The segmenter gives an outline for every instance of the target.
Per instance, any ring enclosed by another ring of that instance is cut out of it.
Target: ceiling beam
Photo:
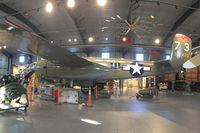
[[[69,15],[73,21],[76,27],[81,38],[83,44],[87,44],[84,33],[83,31],[85,31],[80,29],[82,29],[79,25],[79,23],[75,16],[74,15],[71,10],[67,9],[66,9],[69,14]],[[89,57],[90,53],[87,47],[85,47],[85,49],[87,57]]]
[[[25,24],[29,27],[37,34],[40,36],[45,38],[45,37],[36,26],[23,16],[22,14],[8,6],[3,3],[0,3],[0,10],[10,15],[15,17],[17,19]]]
[[[191,8],[187,9],[187,11],[185,11],[185,12],[174,24],[170,30],[167,34],[163,42],[163,46],[164,44],[164,43],[168,41],[168,40],[171,36],[172,35],[173,35],[177,28],[182,25],[182,23],[194,13],[197,9],[197,7],[198,9],[200,5],[198,4],[200,4],[200,0],[197,0],[193,5],[192,3]]]
[[[148,45],[136,44],[132,45],[128,44],[122,44],[124,45],[120,44],[78,44],[74,45],[63,45],[60,47],[67,48],[84,48],[89,47],[87,48],[92,47],[119,47],[123,48],[121,47],[130,48],[145,48],[156,49],[167,50],[171,50],[171,47],[166,46],[162,46]]]

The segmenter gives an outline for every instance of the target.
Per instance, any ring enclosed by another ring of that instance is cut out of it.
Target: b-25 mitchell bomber
[[[46,60],[41,60],[36,63],[35,67],[35,71],[38,78],[49,79],[61,79],[72,80],[89,81],[100,80],[121,79],[142,77],[147,76],[160,75],[170,73],[179,72],[182,68],[183,63],[190,59],[191,53],[191,39],[183,34],[175,34],[172,46],[171,56],[171,60],[144,62],[138,62],[126,59],[123,60],[124,64],[117,69],[112,69],[108,67],[92,62],[92,58],[83,58],[79,57],[65,49],[58,46],[50,43],[49,41],[42,38],[35,34],[25,31],[21,29],[14,29],[10,31],[6,30],[8,26],[0,25],[0,43],[8,46],[8,47],[17,49],[19,51],[41,57]]]

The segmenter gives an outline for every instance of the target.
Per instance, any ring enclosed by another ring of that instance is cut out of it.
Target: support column
[[[186,82],[187,84],[186,85],[185,92],[187,93],[191,93],[191,86],[190,88],[191,82]]]
[[[171,88],[173,93],[175,90],[175,81],[172,81],[171,84]]]
[[[73,80],[70,80],[70,88],[73,88]]]
[[[123,94],[123,80],[119,80],[119,95]]]

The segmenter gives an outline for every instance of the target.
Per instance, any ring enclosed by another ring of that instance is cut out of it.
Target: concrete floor
[[[54,103],[46,101],[41,101],[38,99],[32,102],[27,114],[23,114],[14,112],[4,112],[0,113],[0,131],[3,133],[198,133],[200,130],[200,94],[188,95],[182,95],[182,93],[175,93],[177,94],[162,95],[156,100],[141,100],[139,101],[134,98],[130,98],[129,96],[119,98],[111,99],[100,99],[97,101],[93,102],[93,108],[84,107],[78,109],[80,106],[68,104],[58,105]],[[82,118],[94,120],[103,123],[100,125],[94,125],[86,123],[80,120]]]

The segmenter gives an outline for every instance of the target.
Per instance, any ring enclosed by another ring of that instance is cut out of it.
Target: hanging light
[[[107,1],[108,0],[97,0],[98,5],[103,7],[104,6],[106,5]]]
[[[45,8],[48,13],[51,13],[53,9],[53,6],[51,2],[49,2],[47,3]]]
[[[75,0],[69,0],[67,1],[67,5],[69,8],[73,8],[75,5]]]
[[[93,42],[94,38],[93,37],[89,37],[88,40],[89,42]]]
[[[160,44],[160,39],[156,38],[158,39],[155,39],[155,43],[158,44]]]

